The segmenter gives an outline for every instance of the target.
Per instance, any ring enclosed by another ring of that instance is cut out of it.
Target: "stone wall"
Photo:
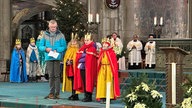
[[[98,10],[101,17],[101,23],[99,27],[99,34],[100,38],[104,37],[109,34],[115,31],[115,32],[119,33],[123,41],[124,45],[127,45],[128,41],[130,41],[133,34],[137,34],[139,35],[141,40],[146,41],[148,36],[148,34],[153,32],[154,17],[156,16],[158,19],[158,24],[161,16],[162,17],[164,18],[164,26],[163,26],[161,38],[189,38],[188,33],[188,24],[187,26],[188,20],[188,2],[185,0],[121,0],[120,6],[117,9],[113,10],[108,8],[105,3],[105,0],[102,0],[102,2],[98,2]]]

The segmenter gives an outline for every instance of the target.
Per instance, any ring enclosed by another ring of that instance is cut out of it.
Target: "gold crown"
[[[34,37],[30,38],[30,43],[34,43],[35,41]]]
[[[20,39],[16,39],[15,43],[16,45],[21,44],[21,40]]]
[[[88,33],[86,34],[84,39],[89,40],[93,39],[92,38],[91,33]]]
[[[110,39],[108,38],[103,38],[102,41],[102,43],[106,42],[110,44]]]
[[[76,32],[75,36],[73,32],[71,35],[71,40],[78,40],[78,36]]]

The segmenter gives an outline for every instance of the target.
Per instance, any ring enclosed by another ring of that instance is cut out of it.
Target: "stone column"
[[[189,31],[188,30],[189,34],[189,38],[192,38],[192,0],[188,0],[189,5],[188,3],[189,8],[188,6],[189,11],[188,9],[189,13],[188,14],[188,21],[189,19],[188,23],[188,27]]]
[[[96,15],[98,12],[98,6],[97,8],[98,4],[97,6],[98,2],[97,0],[89,0],[87,1],[88,7],[88,14],[92,14],[93,16],[93,21],[94,23],[88,25],[88,27],[92,34],[94,40],[97,41],[98,41],[98,27],[98,26],[100,26],[95,23],[96,21]]]
[[[11,29],[11,0],[0,0],[0,60],[1,58],[0,65],[0,72],[5,72],[6,68],[6,61],[4,60],[10,59],[10,47],[11,39],[10,35],[11,37],[11,31],[10,33]],[[0,80],[2,79],[0,76]]]

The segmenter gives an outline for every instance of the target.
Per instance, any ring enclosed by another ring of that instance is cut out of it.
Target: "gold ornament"
[[[78,36],[76,32],[75,36],[73,32],[71,35],[71,40],[78,40]]]
[[[84,39],[87,40],[92,40],[92,38],[91,33],[88,33],[86,34]]]
[[[34,43],[35,41],[34,37],[30,38],[30,43]]]
[[[16,45],[21,44],[21,40],[20,39],[16,39],[15,43]]]

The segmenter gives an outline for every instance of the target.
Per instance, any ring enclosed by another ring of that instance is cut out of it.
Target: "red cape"
[[[77,53],[75,66],[76,68],[75,67],[74,78],[74,89],[77,91],[84,92],[84,85],[81,77],[80,70],[78,67],[77,69],[78,63],[79,60],[82,55],[83,51],[86,50],[85,62],[85,66],[86,76],[85,74],[86,82],[86,92],[90,92],[92,93],[94,88],[95,80],[96,82],[97,70],[97,53],[96,49],[94,45],[94,42],[90,43],[89,45],[85,45],[85,44],[81,47]]]
[[[114,80],[114,94],[115,98],[118,97],[120,97],[120,88],[118,78],[118,67],[116,55],[113,49],[114,48],[110,48],[106,50],[101,49],[101,51],[99,55],[98,64],[98,72],[99,72],[101,65],[101,60],[103,56],[104,52],[106,52],[107,57],[110,63],[110,65],[112,72]]]

